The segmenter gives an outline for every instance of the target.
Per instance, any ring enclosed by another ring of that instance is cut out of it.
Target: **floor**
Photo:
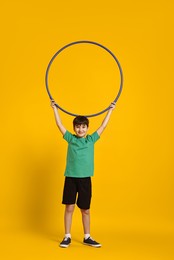
[[[88,259],[117,259],[122,260],[126,259],[141,260],[158,260],[163,259],[165,260],[174,259],[174,235],[168,231],[164,232],[154,231],[153,232],[147,231],[119,229],[115,232],[112,232],[110,228],[104,230],[95,232],[95,239],[99,241],[103,246],[100,248],[93,248],[82,244],[82,238],[80,230],[73,231],[72,243],[69,248],[64,249],[59,247],[59,243],[62,239],[62,234],[57,233],[53,234],[43,234],[38,232],[24,231],[11,231],[1,232],[1,245],[0,256],[2,260],[11,259],[26,259],[24,260],[33,259],[46,259],[50,260],[55,259],[81,259],[79,258]]]

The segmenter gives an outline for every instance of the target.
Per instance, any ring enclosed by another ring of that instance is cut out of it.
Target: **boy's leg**
[[[65,204],[64,218],[64,222],[65,234],[67,234],[70,236],[71,225],[72,221],[72,217],[74,210],[76,198],[77,191],[76,182],[76,178],[66,177],[65,179],[63,195],[62,203]]]
[[[82,215],[82,220],[84,232],[84,238],[83,242],[86,246],[87,245],[95,247],[101,247],[101,244],[92,239],[90,235],[90,206],[92,191],[91,178],[89,177],[90,178],[86,178],[79,180],[78,193],[78,197],[77,204],[81,211]]]
[[[70,234],[72,221],[72,217],[74,210],[75,204],[69,204],[71,205],[66,205],[65,208],[64,218],[65,234]]]
[[[101,247],[101,244],[97,242],[93,239],[91,238],[90,233],[90,210],[88,209],[81,209],[82,217],[83,226],[84,230],[84,238],[83,242],[86,246],[87,245],[95,247]]]
[[[71,244],[71,233],[70,235],[72,221],[72,217],[74,210],[75,205],[73,204],[69,204],[71,205],[66,205],[65,207],[64,220],[65,232],[65,236],[63,240],[60,244],[60,247],[66,248],[67,247]]]
[[[85,178],[79,178],[78,183],[78,195],[77,204],[81,211],[82,216],[82,220],[84,232],[84,234],[90,234],[90,207],[92,192],[92,187],[91,178],[89,177]]]
[[[84,230],[84,234],[90,234],[90,209],[81,209],[82,217],[83,228]]]

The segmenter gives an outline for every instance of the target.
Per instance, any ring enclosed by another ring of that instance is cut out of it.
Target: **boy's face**
[[[81,138],[85,137],[87,133],[88,129],[87,125],[85,124],[81,124],[79,125],[75,125],[74,130],[77,136]]]

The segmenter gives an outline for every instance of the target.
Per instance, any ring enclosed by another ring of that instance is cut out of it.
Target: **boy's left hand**
[[[114,110],[116,105],[115,101],[114,103],[113,101],[110,106],[110,110]]]

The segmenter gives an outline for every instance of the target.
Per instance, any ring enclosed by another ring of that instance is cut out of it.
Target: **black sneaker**
[[[89,236],[86,240],[84,237],[83,244],[88,245],[94,247],[101,247],[101,244],[100,244],[94,240],[90,237]]]
[[[65,237],[62,242],[61,242],[59,246],[63,248],[67,248],[70,244],[71,242],[71,238],[69,237]]]

